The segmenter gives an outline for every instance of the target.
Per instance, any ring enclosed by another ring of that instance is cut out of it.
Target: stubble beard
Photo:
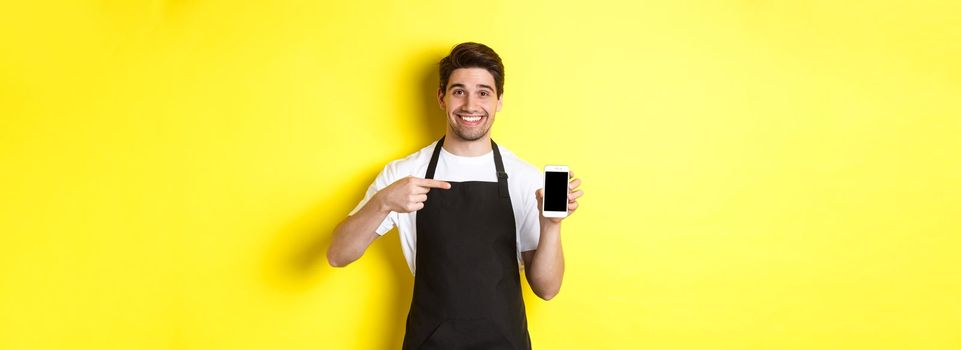
[[[485,128],[482,130],[478,129],[475,133],[464,129],[460,127],[452,126],[451,128],[456,136],[462,140],[467,141],[476,141],[480,139],[486,135],[490,129],[490,127]]]

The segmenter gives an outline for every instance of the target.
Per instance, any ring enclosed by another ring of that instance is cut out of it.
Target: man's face
[[[502,99],[497,96],[494,78],[485,68],[460,68],[454,70],[450,75],[447,86],[447,91],[438,91],[438,99],[441,108],[445,110],[449,129],[459,138],[466,141],[476,141],[488,134],[493,123],[496,112],[501,111]]]

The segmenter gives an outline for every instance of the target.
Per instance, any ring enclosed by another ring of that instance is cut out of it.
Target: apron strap
[[[440,152],[442,148],[444,140],[446,135],[440,138],[437,142],[432,154],[425,177],[427,179],[433,179],[435,173],[436,167]]]
[[[491,139],[495,165],[497,173],[497,179],[499,190],[500,197],[504,197],[509,198],[508,181],[507,183],[508,176],[504,168],[501,155],[498,147],[496,143]]]
[[[509,199],[508,176],[505,170],[499,149],[496,143],[491,138],[491,142],[495,165],[498,185],[500,197],[505,197]],[[425,177],[427,179],[433,179],[435,174],[438,158],[446,135],[438,140],[432,154]]]

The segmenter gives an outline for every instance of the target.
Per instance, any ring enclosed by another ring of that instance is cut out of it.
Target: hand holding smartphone
[[[544,217],[559,218],[563,218],[568,216],[568,208],[569,180],[570,178],[568,165],[547,165],[544,169],[544,196],[542,209]]]

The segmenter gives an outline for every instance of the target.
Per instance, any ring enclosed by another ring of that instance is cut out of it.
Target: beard
[[[492,123],[489,120],[490,116],[484,116],[486,124],[475,127],[465,127],[456,123],[449,122],[449,126],[456,136],[460,139],[466,141],[476,141],[488,134]]]
[[[465,128],[457,126],[451,126],[452,129],[457,137],[465,141],[474,141],[478,140],[487,134],[490,128],[489,124],[488,126],[481,128]]]

